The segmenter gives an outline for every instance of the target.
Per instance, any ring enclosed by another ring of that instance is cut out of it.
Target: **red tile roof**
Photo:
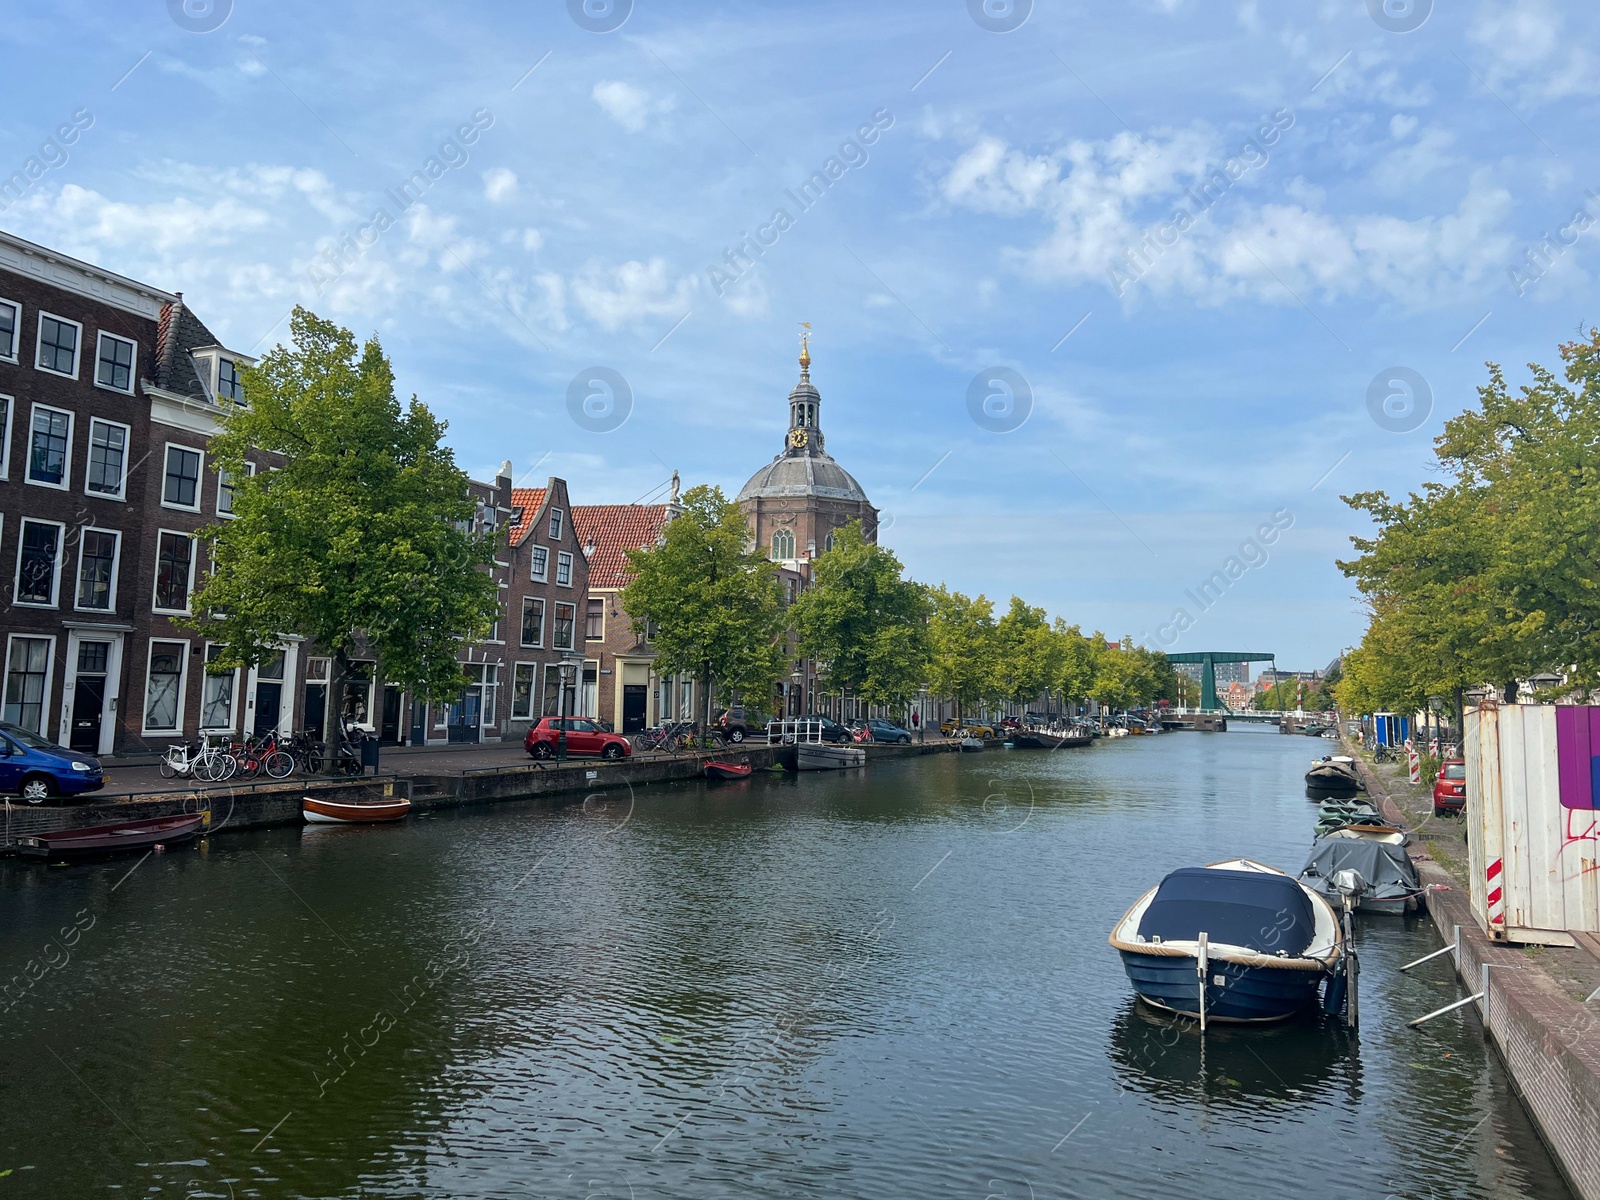
[[[522,513],[521,519],[513,522],[510,537],[510,544],[516,546],[544,501],[547,488],[512,488],[512,504],[514,508],[520,508]]]
[[[664,504],[603,504],[573,506],[571,514],[574,531],[583,545],[593,544],[595,548],[589,559],[589,586],[596,589],[621,588],[633,579],[625,556],[627,551],[654,545],[666,520],[668,506]]]

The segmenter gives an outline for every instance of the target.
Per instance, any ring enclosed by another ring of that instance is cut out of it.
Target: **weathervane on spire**
[[[802,368],[809,368],[810,363],[809,346],[809,339],[811,335],[811,327],[809,322],[799,322],[803,331],[800,336],[801,350],[799,361]]]

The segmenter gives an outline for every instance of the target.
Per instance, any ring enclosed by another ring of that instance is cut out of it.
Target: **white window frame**
[[[564,530],[564,510],[557,508],[552,508],[549,515],[548,528],[549,539],[552,543],[559,542],[562,538]]]
[[[552,650],[559,651],[565,650],[574,651],[577,643],[576,627],[577,609],[575,602],[570,602],[555,601],[550,620],[551,639],[550,643]],[[570,644],[563,646],[557,644],[557,635],[556,631],[558,619],[554,610],[563,606],[572,609],[572,619],[571,623],[572,637]]]
[[[558,551],[557,557],[556,585],[562,587],[571,588],[573,575],[573,555],[566,551]],[[562,581],[563,569],[566,577],[565,582]]]
[[[218,480],[215,510],[217,516],[232,520],[236,515],[232,509],[225,510],[220,506],[224,491],[222,480],[224,469],[218,466],[215,472]],[[256,463],[246,461],[246,477],[254,477],[257,472]],[[231,493],[236,489],[231,485],[226,489]]]
[[[543,583],[548,582],[549,562],[549,548],[533,544],[530,548],[530,581]],[[535,569],[542,553],[544,565],[543,570]]]
[[[5,412],[3,418],[0,418],[0,481],[8,480],[10,463],[9,450],[17,405],[15,396],[0,392],[0,401],[5,401]]]
[[[186,707],[186,691],[190,673],[188,667],[193,645],[182,638],[150,638],[147,642],[147,659],[141,701],[141,731],[148,734],[181,735]],[[175,708],[175,725],[168,727],[154,727],[149,724],[150,671],[153,660],[154,647],[157,643],[184,647],[179,656],[179,674],[177,702]]]
[[[72,410],[38,402],[34,402],[31,406],[25,445],[27,459],[24,468],[24,481],[30,485],[64,491],[70,490],[73,445],[76,429],[76,413]],[[64,461],[62,482],[56,483],[33,479],[31,473],[32,456],[31,449],[35,415],[42,409],[49,412],[68,415],[67,446]]]
[[[74,590],[73,611],[107,614],[116,612],[118,588],[120,577],[120,556],[124,540],[122,531],[96,526],[80,527],[78,540],[79,564],[74,577]],[[83,534],[88,532],[108,533],[114,536],[116,541],[112,564],[109,593],[109,605],[104,608],[92,608],[80,604],[83,565],[85,556],[83,552]]]
[[[125,395],[133,395],[136,389],[138,365],[138,344],[135,340],[100,329],[97,334],[95,361],[92,381],[95,387]],[[128,370],[129,376],[127,388],[118,388],[111,384],[101,382],[99,378],[99,363],[101,359],[102,344],[108,340],[130,346],[132,354]]]
[[[177,511],[200,512],[202,508],[205,472],[205,450],[182,443],[165,442],[163,453],[163,469],[160,504],[161,507]],[[200,462],[195,485],[195,503],[191,506],[170,502],[165,497],[165,483],[168,473],[168,462],[172,449],[176,449],[199,456]]]
[[[14,310],[14,337],[11,356],[0,354],[0,362],[18,365],[20,360],[20,346],[22,338],[22,319],[23,311],[21,303],[0,296],[0,304]]]
[[[518,645],[528,648],[544,648],[544,636],[549,622],[549,605],[545,597],[539,596],[522,597],[522,607],[518,615],[519,621],[518,632],[519,630]],[[539,639],[533,643],[528,643],[522,640],[522,632],[525,627],[525,613],[530,602],[537,602],[541,607],[540,612]]]
[[[201,657],[202,674],[201,678],[202,688],[199,729],[203,733],[235,732],[238,728],[239,703],[242,681],[240,668],[234,668],[229,672],[213,676],[207,669],[211,649],[219,643],[210,640],[203,642]],[[223,726],[210,726],[205,723],[206,699],[206,681],[210,678],[222,678],[228,675],[232,677],[232,690],[230,696],[229,719],[228,724]]]
[[[55,376],[77,380],[80,372],[84,339],[84,324],[41,309],[36,314],[36,331],[35,352],[33,362],[35,369]],[[42,332],[43,322],[46,318],[75,327],[77,331],[73,359],[73,369],[69,374],[39,365],[39,353],[42,346]]]
[[[5,691],[9,684],[9,667],[12,645],[16,640],[43,640],[49,643],[40,718],[42,728],[35,731],[39,736],[47,738],[50,721],[53,674],[56,656],[56,637],[51,634],[14,633],[7,636],[4,661],[0,661],[0,717],[2,719],[7,698]]]
[[[84,480],[84,494],[99,499],[126,502],[129,467],[128,461],[132,446],[131,426],[102,417],[91,416],[90,423],[89,439],[86,445],[86,466]],[[121,474],[118,491],[114,493],[89,490],[90,469],[94,447],[94,428],[97,424],[120,428],[124,433],[124,441]]]
[[[513,662],[513,672],[510,683],[510,720],[537,720],[538,716],[534,710],[539,707],[539,695],[538,686],[540,678],[539,663],[521,660]],[[516,703],[516,688],[518,677],[525,667],[532,673],[532,681],[530,685],[528,711],[520,714],[515,711]]]
[[[198,539],[189,531],[159,528],[157,532],[152,579],[152,613],[171,615],[191,615],[193,593],[199,545]],[[191,542],[192,550],[189,560],[189,571],[186,589],[186,607],[179,609],[159,607],[158,598],[161,566],[160,553],[162,538],[168,534],[184,538]]]
[[[22,516],[18,522],[18,540],[14,570],[12,597],[12,604],[21,608],[44,609],[55,609],[59,607],[59,588],[65,549],[65,523],[42,518]],[[17,599],[20,583],[20,572],[25,536],[24,531],[27,524],[53,526],[58,532],[51,589],[51,600],[47,603]]]
[[[211,385],[210,389],[214,403],[220,405],[224,399],[220,394],[221,370],[222,362],[227,362],[233,366],[236,376],[240,369],[240,362],[231,356],[218,354],[213,357],[213,364],[211,372]],[[235,408],[245,407],[243,401],[228,397],[228,403]]]

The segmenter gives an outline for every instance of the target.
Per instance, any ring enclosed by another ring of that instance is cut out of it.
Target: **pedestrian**
[[[911,716],[911,720],[914,732],[918,729],[920,724],[920,714],[914,710]]]

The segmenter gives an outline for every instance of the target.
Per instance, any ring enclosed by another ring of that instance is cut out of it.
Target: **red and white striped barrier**
[[[1421,783],[1420,757],[1415,748],[1408,744],[1407,749],[1409,764],[1409,782],[1414,785]]]
[[[1505,924],[1503,888],[1500,881],[1503,860],[1498,857],[1489,861],[1486,868],[1486,900],[1487,920],[1490,927],[1499,926],[1503,930]]]

